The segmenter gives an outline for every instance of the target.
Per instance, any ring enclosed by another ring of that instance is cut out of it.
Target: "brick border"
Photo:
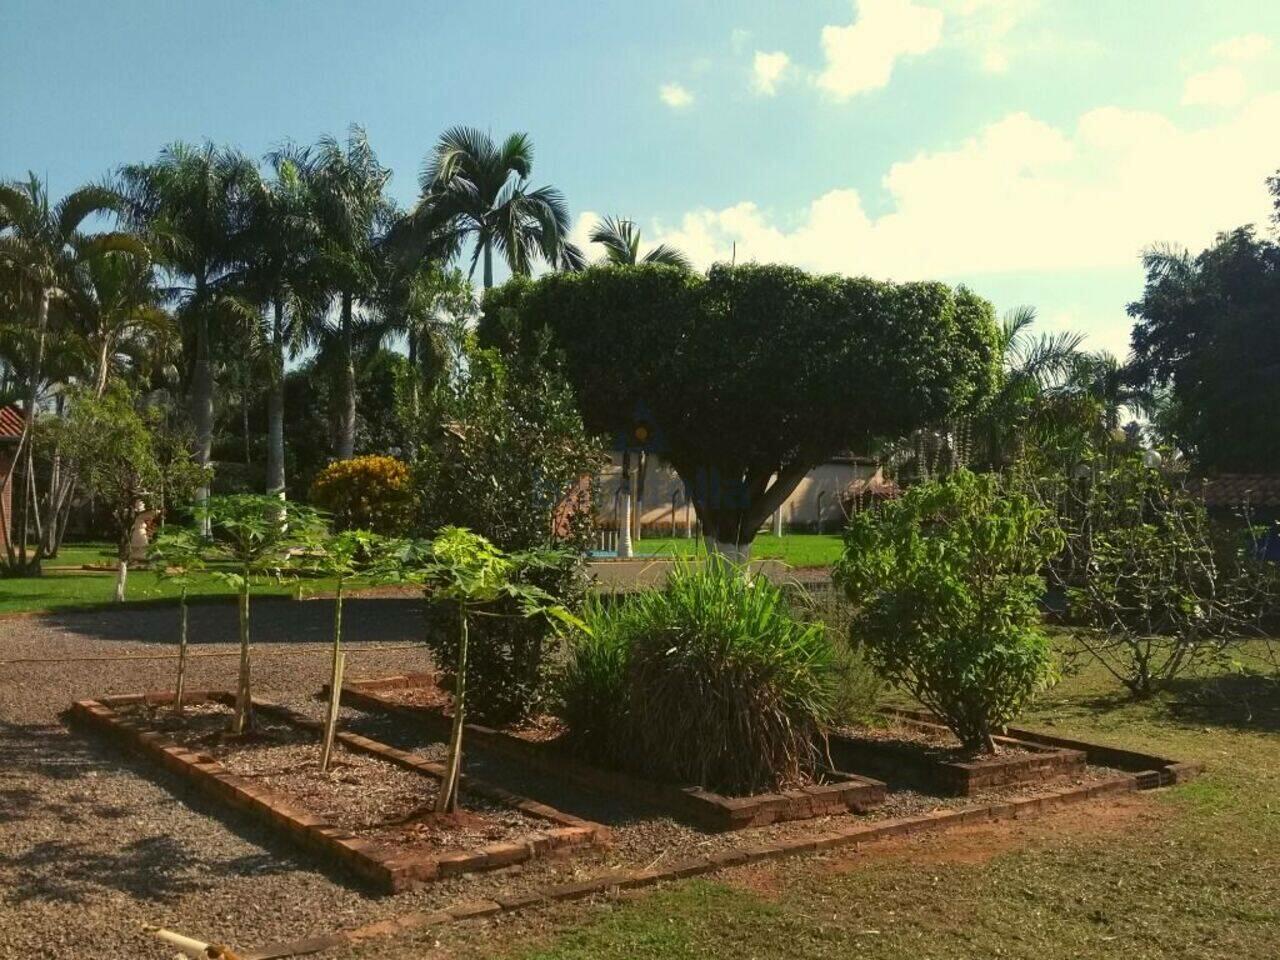
[[[1025,744],[1034,744],[1052,748],[1082,751],[1088,762],[1132,773],[1144,780],[1143,789],[1187,782],[1204,770],[1203,763],[1178,761],[1166,757],[1086,742],[1015,727],[1006,727],[1007,736]],[[914,722],[937,725],[937,717],[927,711],[899,708],[887,708],[882,711],[887,715]]]
[[[468,919],[512,912],[538,905],[575,900],[711,873],[724,868],[775,860],[820,851],[851,847],[897,837],[941,832],[964,824],[1032,819],[1052,810],[1103,797],[1126,794],[1159,786],[1140,774],[1125,774],[1087,785],[1047,791],[1036,795],[957,810],[936,811],[912,817],[846,825],[809,837],[756,845],[676,862],[661,869],[640,869],[606,873],[584,881],[549,886],[516,896],[463,902],[438,911],[416,912],[329,935],[268,946],[241,954],[244,960],[281,960],[363,941]]]
[[[589,790],[607,792],[642,801],[713,831],[730,831],[774,823],[855,812],[864,813],[883,802],[888,791],[885,782],[841,771],[838,782],[804,787],[800,789],[742,797],[730,797],[696,787],[677,787],[582,763],[549,744],[527,740],[506,731],[470,723],[465,728],[469,744],[478,744],[495,754],[568,781]],[[407,674],[370,680],[352,680],[343,684],[342,703],[367,710],[411,717],[437,737],[446,737],[450,731],[451,715],[429,707],[401,703],[384,695],[384,691],[410,688],[421,684],[429,674]]]
[[[917,745],[843,733],[832,733],[828,739],[831,755],[842,767],[874,774],[892,782],[898,777],[944,795],[969,796],[983,789],[1038,783],[1059,776],[1083,771],[1088,754],[1082,749],[1039,743],[1017,737],[997,736],[996,743],[1023,748],[1024,753],[968,760],[948,760],[931,754]],[[897,716],[907,724],[930,731],[947,730],[942,725],[912,716]]]
[[[494,843],[475,850],[446,850],[437,854],[408,854],[400,850],[386,850],[294,805],[291,798],[233,773],[205,754],[197,753],[117,713],[115,707],[171,702],[173,694],[138,694],[81,700],[72,704],[70,717],[131,749],[158,760],[162,766],[224,803],[248,812],[302,846],[325,855],[383,891],[393,893],[435,879],[510,866],[556,851],[601,843],[608,837],[606,828],[467,775],[462,782],[469,792],[516,808],[528,816],[557,825],[543,836],[523,843]],[[444,766],[365,737],[340,731],[336,738],[348,748],[438,780],[444,775]],[[319,730],[323,725],[288,708],[255,698],[253,709],[302,729]],[[234,695],[219,690],[187,693],[187,704],[205,702],[234,703]]]

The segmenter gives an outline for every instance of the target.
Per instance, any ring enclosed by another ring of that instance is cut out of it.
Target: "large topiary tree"
[[[528,280],[519,278],[487,293],[479,332],[482,342],[528,353],[544,352],[569,377],[588,430],[613,435],[620,450],[635,444],[658,454],[675,468],[687,486],[710,547],[744,560],[757,531],[810,470],[840,450],[868,445],[877,436],[897,436],[964,411],[990,393],[999,375],[997,329],[991,305],[967,290],[933,282],[900,284],[811,274],[783,265],[715,266],[704,278],[669,266],[608,266]]]

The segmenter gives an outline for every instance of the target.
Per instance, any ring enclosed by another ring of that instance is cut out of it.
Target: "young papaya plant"
[[[294,551],[313,537],[323,523],[317,511],[310,507],[264,495],[238,494],[209,497],[198,511],[198,520],[210,532],[210,559],[225,561],[225,567],[213,570],[214,575],[233,588],[238,596],[240,656],[236,703],[232,732],[241,735],[251,726],[251,692],[250,593],[253,582],[268,577],[279,579],[290,573]]]
[[[479,615],[500,615],[484,609],[503,599],[515,599],[523,616],[546,616],[583,627],[577,619],[542,590],[521,580],[529,571],[563,561],[560,551],[543,550],[506,554],[485,538],[463,527],[443,527],[432,541],[411,544],[399,551],[403,578],[422,585],[430,602],[450,604],[454,607],[459,640],[453,694],[453,716],[445,773],[437,798],[436,813],[451,813],[457,808],[465,720],[469,621]]]
[[[195,575],[205,569],[205,544],[195,530],[180,528],[171,528],[158,534],[148,550],[148,560],[153,567],[158,580],[171,582],[179,586],[180,613],[178,665],[173,704],[173,713],[178,716],[183,715],[185,677],[188,646],[188,591]]]
[[[345,658],[341,646],[344,591],[348,581],[357,576],[378,580],[394,576],[395,557],[399,554],[397,542],[366,530],[352,529],[333,534],[322,529],[312,532],[304,545],[302,564],[310,571],[336,580],[334,604],[333,638],[330,695],[321,747],[320,768],[323,773],[329,769],[333,743],[336,731]]]

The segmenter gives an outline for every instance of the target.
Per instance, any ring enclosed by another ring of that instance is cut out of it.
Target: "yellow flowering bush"
[[[336,530],[365,529],[387,535],[403,534],[412,523],[414,502],[410,470],[407,464],[391,456],[371,455],[333,462],[318,474],[311,487],[311,502],[332,513]]]

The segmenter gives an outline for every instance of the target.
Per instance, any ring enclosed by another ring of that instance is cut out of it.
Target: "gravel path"
[[[191,936],[247,948],[362,925],[399,914],[552,884],[586,879],[612,868],[657,865],[738,845],[821,833],[825,820],[776,825],[735,834],[708,834],[611,797],[587,794],[472,751],[467,756],[467,770],[579,816],[608,824],[614,837],[610,848],[537,861],[504,871],[442,881],[393,897],[370,895],[249,820],[194,793],[155,766],[65,728],[58,717],[73,699],[172,687],[172,663],[142,660],[125,663],[0,665],[0,957],[169,957],[169,953],[138,931],[143,922],[171,927]],[[325,647],[332,611],[328,601],[262,603],[254,607],[255,693],[319,717],[324,707],[311,696],[327,678]],[[172,608],[0,620],[0,658],[163,652],[177,621]],[[431,669],[426,650],[359,652],[361,643],[415,641],[422,630],[415,600],[350,600],[343,611],[350,638],[348,676],[360,678]],[[343,709],[344,727],[407,749],[432,748],[412,722]],[[193,608],[191,632],[199,651],[233,648],[234,609],[210,606]],[[871,818],[902,815],[975,802],[898,791]],[[233,688],[236,660],[193,659],[188,688]],[[366,945],[370,957],[417,956],[419,948],[386,940]],[[312,655],[270,655],[309,648]]]

